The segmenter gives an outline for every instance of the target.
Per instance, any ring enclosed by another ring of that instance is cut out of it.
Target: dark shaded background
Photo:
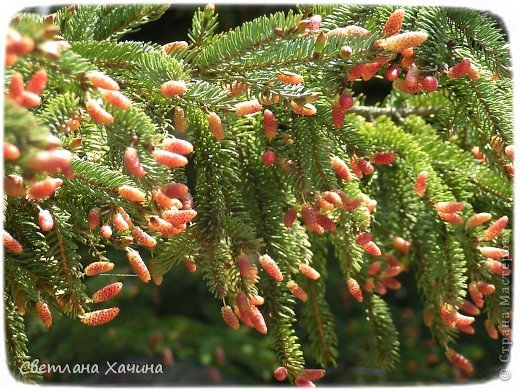
[[[30,355],[42,362],[69,364],[98,363],[100,374],[54,374],[46,377],[46,381],[62,383],[105,384],[125,383],[130,384],[196,385],[228,384],[243,385],[276,384],[271,374],[277,364],[268,339],[243,326],[236,333],[226,326],[220,316],[220,303],[210,295],[199,273],[191,274],[180,265],[166,274],[162,286],[144,285],[134,278],[125,278],[123,292],[106,306],[118,305],[123,308],[116,321],[99,328],[89,328],[74,320],[56,316],[53,326],[48,330],[44,329],[37,319],[26,317],[30,341]],[[362,307],[350,298],[343,282],[336,260],[331,256],[328,266],[327,298],[337,319],[336,328],[339,338],[340,355],[337,367],[328,369],[326,377],[319,383],[331,385],[368,384],[373,385],[447,383],[454,382],[452,368],[422,322],[422,310],[412,270],[399,277],[404,287],[385,296],[392,309],[392,313],[400,334],[402,359],[395,371],[390,374],[376,368],[370,350],[371,341]],[[176,40],[186,40],[195,6],[180,5],[172,7],[161,19],[144,26],[140,31],[125,36],[126,40],[165,43]],[[497,374],[502,365],[498,360],[500,345],[488,338],[481,322],[477,322],[475,336],[461,335],[457,347],[462,353],[475,362],[475,380],[489,379]],[[255,4],[251,5],[217,5],[220,16],[220,30],[225,31],[255,17],[291,7]],[[165,363],[163,375],[104,375],[107,361],[125,363]],[[390,83],[379,79],[357,85],[356,92],[364,92],[370,104],[382,100],[390,90]],[[89,294],[121,278],[99,276],[86,281]],[[126,259],[121,252],[113,252],[108,257],[115,262],[119,273],[130,272]],[[307,336],[302,326],[298,331],[305,351]],[[311,358],[307,366],[317,367]]]

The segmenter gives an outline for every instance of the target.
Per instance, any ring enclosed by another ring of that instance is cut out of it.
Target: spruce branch
[[[16,308],[10,296],[4,291],[3,295],[5,304],[5,323],[6,341],[8,361],[9,368],[15,377],[26,383],[34,383],[41,380],[41,376],[33,373],[27,373],[22,369],[23,365],[30,362],[30,358],[28,354],[28,349],[27,345],[29,341],[25,333],[25,327],[23,317]]]
[[[326,257],[327,253],[323,250],[326,245],[325,240],[313,240],[312,244],[312,248],[315,255],[313,259],[313,265],[320,274],[320,278],[316,281],[305,281],[304,286],[309,296],[308,301],[304,308],[303,314],[314,359],[324,368],[329,364],[336,367],[336,360],[339,354],[337,349],[338,339],[334,327],[334,317],[325,298],[325,292],[327,275],[326,268]]]
[[[368,324],[372,330],[373,338],[373,346],[376,360],[380,366],[387,370],[392,370],[398,364],[400,353],[400,345],[397,331],[393,322],[389,308],[386,302],[377,295],[372,294],[367,301],[367,310]]]
[[[487,67],[495,73],[503,77],[510,77],[510,54],[503,32],[500,31],[495,20],[482,12],[475,12],[460,8],[453,8],[451,9],[446,9],[446,16],[453,27],[458,33],[458,37],[463,38],[466,44],[472,52],[477,52],[484,61],[482,61]]]
[[[372,120],[378,116],[383,115],[391,117],[401,122],[403,118],[410,115],[414,115],[427,118],[435,115],[439,110],[435,108],[424,108],[420,107],[414,108],[381,107],[368,106],[354,106],[349,112],[357,114],[362,116],[367,119],[371,119]]]
[[[348,5],[298,6],[296,10],[263,16],[218,34],[218,15],[211,4],[195,12],[184,48],[169,54],[157,43],[119,41],[126,34],[159,17],[169,8],[165,5],[70,6],[45,17],[25,12],[12,19],[6,46],[4,168],[4,234],[6,323],[9,365],[14,370],[29,359],[23,311],[50,324],[40,302],[46,302],[52,310],[73,318],[91,311],[83,277],[101,270],[102,276],[129,277],[127,271],[111,271],[118,261],[112,250],[129,250],[135,275],[150,275],[158,286],[170,269],[183,263],[190,272],[199,271],[209,292],[223,304],[224,321],[233,329],[238,325],[266,335],[274,352],[266,355],[288,372],[288,380],[301,386],[305,375],[321,375],[321,371],[307,371],[312,360],[324,368],[341,363],[332,305],[327,291],[335,279],[328,264],[329,258],[339,262],[340,276],[355,299],[364,302],[377,365],[389,371],[399,362],[399,336],[384,296],[406,283],[420,295],[427,327],[443,349],[448,349],[465,327],[454,325],[441,310],[446,304],[460,310],[476,286],[487,293],[505,283],[486,256],[501,258],[511,244],[513,158],[512,97],[509,50],[504,33],[491,16],[470,9]],[[374,78],[392,80],[392,90],[381,104],[370,105],[371,96],[358,93],[357,85]],[[509,311],[501,307],[498,294],[488,294],[483,311],[488,332]],[[384,272],[413,268],[414,279],[391,280]],[[227,336],[241,340],[250,333],[240,331]],[[320,275],[316,278],[305,266],[312,266]],[[86,323],[101,318],[92,313]],[[131,249],[140,248],[143,260]]]

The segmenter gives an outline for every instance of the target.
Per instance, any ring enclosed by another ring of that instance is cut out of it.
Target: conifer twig
[[[439,109],[433,108],[408,108],[386,107],[360,106],[355,106],[348,111],[362,116],[368,119],[382,115],[386,115],[394,118],[400,120],[404,117],[411,115],[415,115],[423,117],[429,117],[437,113]]]

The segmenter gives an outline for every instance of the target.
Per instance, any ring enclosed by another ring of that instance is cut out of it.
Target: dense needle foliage
[[[512,97],[509,49],[503,33],[490,16],[476,10],[443,8],[342,5],[301,6],[297,11],[279,12],[257,18],[230,31],[218,33],[219,13],[211,4],[196,11],[186,40],[161,46],[155,43],[124,41],[124,35],[162,16],[168,5],[68,6],[48,16],[21,12],[13,18],[7,37],[4,106],[4,292],[8,362],[15,376],[28,357],[24,316],[38,316],[47,328],[58,313],[88,326],[118,321],[126,301],[114,307],[109,300],[121,290],[120,284],[111,285],[93,295],[84,280],[112,272],[125,287],[129,270],[143,282],[160,285],[171,268],[183,266],[202,275],[209,291],[222,305],[222,316],[230,328],[252,328],[266,336],[274,352],[272,365],[286,368],[288,381],[304,386],[324,375],[319,369],[335,366],[340,355],[335,318],[326,297],[329,263],[334,258],[350,301],[364,310],[373,348],[371,354],[378,368],[390,371],[398,364],[402,349],[387,298],[402,287],[398,275],[409,271],[422,303],[425,323],[460,377],[471,377],[474,367],[456,350],[459,333],[474,333],[473,324],[483,322],[491,339],[510,338],[510,305],[502,304],[510,271],[513,163]],[[383,102],[372,107],[352,88],[375,77],[393,82],[393,89]],[[128,258],[110,258],[118,251]]]

